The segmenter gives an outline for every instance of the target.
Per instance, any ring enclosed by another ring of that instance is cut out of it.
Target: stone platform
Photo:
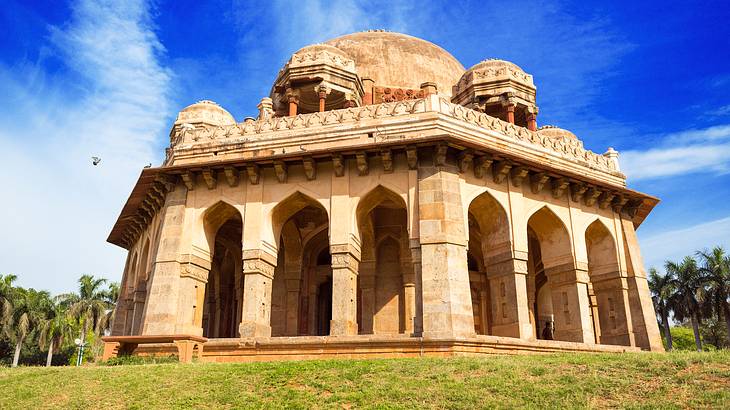
[[[442,339],[402,336],[314,336],[292,337],[210,339],[205,343],[201,362],[238,362],[294,360],[329,359],[336,358],[355,359],[414,357],[423,357],[476,356],[494,354],[529,354],[571,352],[640,352],[638,347],[602,345],[540,340],[529,341],[513,338],[489,336],[479,336],[472,338]],[[151,355],[164,356],[177,354],[177,347],[172,343],[153,344],[141,345],[134,351],[134,355]]]

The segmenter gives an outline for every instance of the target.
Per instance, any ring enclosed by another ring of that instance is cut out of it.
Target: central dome
[[[371,78],[376,85],[388,87],[418,89],[422,83],[433,82],[437,84],[439,93],[451,96],[452,92],[452,86],[457,83],[465,70],[462,64],[448,52],[433,43],[404,34],[381,31],[369,31],[345,35],[325,42],[343,51],[351,58],[354,59],[358,74],[362,78]]]

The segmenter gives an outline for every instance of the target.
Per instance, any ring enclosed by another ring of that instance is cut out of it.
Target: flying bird
[[[92,161],[92,163],[95,167],[96,166],[101,162],[101,158],[99,157],[93,156],[91,157]]]

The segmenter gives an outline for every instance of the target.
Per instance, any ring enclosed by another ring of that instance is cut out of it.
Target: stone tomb
[[[534,79],[513,63],[488,59],[467,70],[450,54],[432,43],[401,34],[376,31],[351,34],[297,51],[278,73],[269,97],[261,99],[258,117],[239,121],[212,101],[202,101],[181,110],[172,128],[164,165],[143,170],[108,239],[129,251],[113,325],[113,337],[186,335],[206,338],[201,361],[264,360],[286,358],[444,355],[518,352],[663,350],[635,231],[659,200],[629,189],[613,148],[600,155],[587,150],[573,133],[553,126],[538,127]],[[133,354],[175,352],[172,343],[140,344]]]

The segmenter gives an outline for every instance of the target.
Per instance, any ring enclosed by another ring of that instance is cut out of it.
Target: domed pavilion
[[[588,151],[572,132],[552,126],[539,126],[534,77],[507,60],[487,59],[467,69],[451,54],[433,43],[396,32],[370,31],[347,35],[297,50],[276,75],[269,95],[260,100],[257,117],[240,121],[213,101],[200,101],[181,110],[173,124],[164,164],[143,170],[107,240],[128,250],[111,336],[105,338],[105,358],[125,352],[139,355],[177,353],[186,362],[196,353],[203,362],[332,357],[371,357],[478,354],[501,352],[663,350],[635,231],[659,200],[628,188],[615,149],[601,154]]]

